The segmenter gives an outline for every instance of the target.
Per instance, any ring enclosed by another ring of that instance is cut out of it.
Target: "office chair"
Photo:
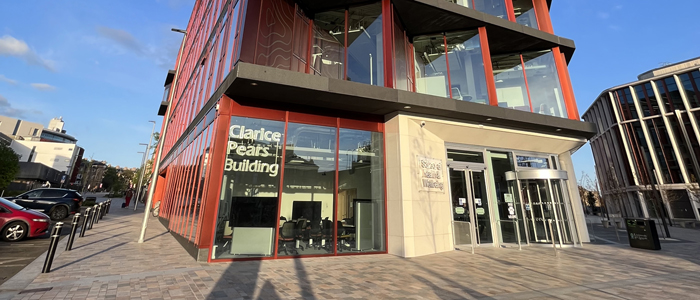
[[[337,232],[338,236],[337,240],[338,244],[338,252],[342,252],[344,250],[351,250],[350,246],[346,246],[347,242],[347,240],[351,238],[351,236],[346,230],[341,221],[337,221]]]
[[[314,242],[309,244],[309,248],[313,247],[315,249],[321,249],[321,245],[322,243],[321,241],[323,237],[323,229],[321,223],[322,222],[311,222],[311,223],[310,227],[308,231],[308,235],[309,239],[314,240],[312,241]]]
[[[285,255],[289,255],[290,251],[293,254],[297,255],[299,254],[295,247],[296,238],[295,237],[295,231],[296,223],[289,221],[283,224],[279,236],[279,246],[278,252],[283,249]],[[291,243],[291,248],[289,247]]]
[[[300,241],[299,246],[299,247],[303,252],[304,248],[304,247],[301,242],[305,241],[303,240],[308,240],[307,233],[307,228],[308,220],[299,218],[296,222],[295,231],[295,239]]]

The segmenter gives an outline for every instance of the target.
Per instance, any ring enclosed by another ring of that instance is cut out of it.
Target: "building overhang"
[[[158,112],[158,116],[165,116],[166,113],[168,108],[169,103],[166,101],[162,101],[159,107]]]
[[[312,113],[324,113],[347,117],[360,117],[365,116],[382,118],[393,113],[400,112],[432,116],[448,120],[508,128],[562,136],[588,139],[596,134],[595,124],[585,122],[475,103],[352,82],[268,67],[239,62],[226,78],[215,94],[215,99],[224,94],[242,105]]]
[[[169,85],[173,82],[176,72],[175,70],[168,70],[164,84],[164,87]]]
[[[404,26],[408,36],[412,38],[417,36],[464,30],[476,29],[480,27],[486,27],[488,33],[490,50],[492,55],[507,54],[542,50],[560,47],[560,51],[565,54],[568,63],[576,50],[574,41],[551,34],[482,12],[443,0],[394,0],[392,2]],[[342,0],[338,1],[316,0],[298,0],[299,5],[311,16],[317,13],[335,9],[342,9],[349,6],[365,4],[373,1],[361,0]]]

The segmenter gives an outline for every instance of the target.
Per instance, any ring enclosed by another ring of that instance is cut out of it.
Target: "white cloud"
[[[27,113],[42,114],[39,110],[30,110],[20,109],[12,107],[11,103],[4,97],[0,94],[0,115],[18,118],[26,117]]]
[[[37,65],[47,69],[48,70],[54,72],[56,71],[54,62],[43,58],[30,49],[26,42],[17,39],[9,35],[0,36],[0,56],[12,56],[20,58],[33,65]]]
[[[18,81],[8,78],[1,74],[0,75],[0,81],[8,83],[12,85],[17,85],[18,83]]]
[[[31,86],[36,89],[38,90],[45,91],[52,91],[56,89],[56,87],[48,84],[42,83],[32,83]]]
[[[139,54],[145,54],[144,46],[132,35],[128,32],[123,30],[106,27],[102,26],[97,26],[96,30],[101,36],[108,39],[122,47],[126,49],[130,50]]]

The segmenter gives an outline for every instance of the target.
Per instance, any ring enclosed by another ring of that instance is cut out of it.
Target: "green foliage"
[[[108,167],[106,171],[105,172],[102,182],[102,188],[106,190],[113,191],[116,185],[118,185],[119,180],[119,176],[115,167]]]
[[[5,188],[13,180],[19,171],[19,159],[17,154],[8,146],[0,144],[0,189]]]

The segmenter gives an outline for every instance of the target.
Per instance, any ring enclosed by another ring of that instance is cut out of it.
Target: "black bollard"
[[[110,210],[111,206],[111,199],[108,199],[107,201],[107,205],[106,214],[108,214]]]
[[[94,215],[93,220],[94,224],[100,223],[99,222],[99,216],[101,208],[101,205],[98,204],[96,207],[95,211],[93,213]]]
[[[85,217],[83,221],[83,223],[81,227],[81,231],[79,237],[84,237],[89,221],[89,217],[92,209],[91,208],[87,208],[85,212]]]
[[[94,224],[94,220],[95,214],[97,210],[97,205],[94,205],[92,208],[92,210],[90,216],[88,217],[89,221],[88,229],[91,230]]]
[[[100,209],[99,207],[100,214],[99,212],[98,219],[100,219],[101,220],[104,216],[106,210],[106,206],[104,205],[107,204],[103,202],[101,203],[100,204]]]
[[[62,225],[63,227],[63,222],[57,222],[51,233],[51,238],[48,251],[42,271],[42,273],[49,273],[51,268],[52,262],[56,251],[60,236]]]
[[[74,241],[75,235],[77,231],[80,218],[81,214],[77,213],[76,215],[75,213],[73,220],[68,242],[66,246],[66,251],[71,251],[72,247]]]

